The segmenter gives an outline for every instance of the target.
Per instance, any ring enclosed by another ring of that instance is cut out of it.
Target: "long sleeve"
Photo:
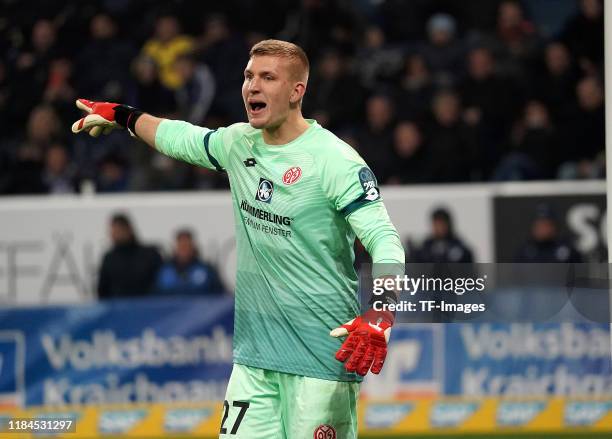
[[[405,262],[405,253],[398,233],[391,221],[388,215],[386,208],[382,202],[376,202],[364,206],[355,211],[348,216],[348,220],[353,230],[364,246],[372,258],[373,263],[378,264],[399,264],[403,265]]]
[[[213,170],[224,171],[224,166],[226,153],[223,146],[222,129],[214,130],[193,125],[187,122],[174,120],[164,120],[158,126],[155,137],[155,146],[158,151],[173,158],[198,166],[205,167]]]

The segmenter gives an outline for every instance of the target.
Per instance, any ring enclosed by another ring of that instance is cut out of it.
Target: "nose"
[[[248,89],[249,93],[255,93],[259,91],[260,89],[260,83],[258,78],[254,77],[249,82]]]

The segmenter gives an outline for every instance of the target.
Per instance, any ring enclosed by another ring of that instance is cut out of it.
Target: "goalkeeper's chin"
[[[252,127],[256,129],[263,129],[267,126],[266,125],[264,122],[260,121],[254,121],[250,119],[249,118],[249,123],[251,126]]]
[[[246,111],[249,124],[254,128],[258,129],[262,129],[271,128],[280,125],[278,117],[274,117],[268,106],[264,105],[259,108],[251,108],[251,106],[247,105]]]
[[[253,115],[247,112],[248,121],[251,126],[256,129],[263,129],[267,127],[268,123],[268,118],[264,117],[258,116]]]

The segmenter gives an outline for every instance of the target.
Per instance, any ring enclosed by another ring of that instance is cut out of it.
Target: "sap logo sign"
[[[599,247],[605,244],[607,240],[606,229],[607,220],[605,211],[601,207],[594,203],[579,203],[569,208],[566,215],[568,228],[576,235],[575,245],[578,250],[587,254],[595,250]]]
[[[101,433],[109,433],[113,434],[122,433],[126,433],[139,423],[147,414],[147,410],[126,410],[124,411],[106,411],[101,413],[98,423],[98,428]]]
[[[407,415],[413,411],[414,405],[410,403],[394,404],[380,404],[372,403],[367,407],[365,417],[366,426],[369,428],[391,428],[403,420]]]
[[[612,402],[569,402],[566,404],[564,416],[565,424],[569,426],[578,426],[593,425],[598,421],[612,409]]]
[[[165,416],[164,425],[165,431],[172,432],[188,432],[193,430],[201,423],[210,418],[212,411],[211,409],[203,408],[201,409],[172,409],[167,411]]]
[[[432,408],[430,414],[430,422],[435,427],[454,427],[459,425],[469,418],[476,410],[480,404],[474,403],[437,403]]]
[[[545,402],[501,402],[497,409],[497,424],[501,426],[518,426],[527,424],[534,419],[537,415],[543,411],[546,406]]]

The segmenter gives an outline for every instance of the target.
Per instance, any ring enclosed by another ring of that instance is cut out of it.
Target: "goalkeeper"
[[[242,94],[249,122],[212,130],[180,121],[161,119],[124,105],[78,99],[77,106],[88,113],[72,126],[73,133],[85,131],[94,136],[119,128],[125,128],[161,153],[192,164],[227,173],[230,180],[235,219],[238,265],[235,296],[234,365],[227,390],[220,429],[220,438],[277,439],[348,439],[357,437],[357,401],[361,377],[369,371],[379,373],[383,365],[389,333],[394,320],[393,313],[370,309],[361,315],[357,292],[357,276],[353,267],[355,235],[360,239],[375,263],[404,264],[404,254],[399,237],[380,198],[376,179],[361,157],[349,146],[314,121],[302,118],[301,105],[307,86],[309,63],[303,50],[294,44],[276,40],[265,40],[253,46],[244,74]],[[388,302],[396,301],[395,292],[387,292],[379,299]]]

